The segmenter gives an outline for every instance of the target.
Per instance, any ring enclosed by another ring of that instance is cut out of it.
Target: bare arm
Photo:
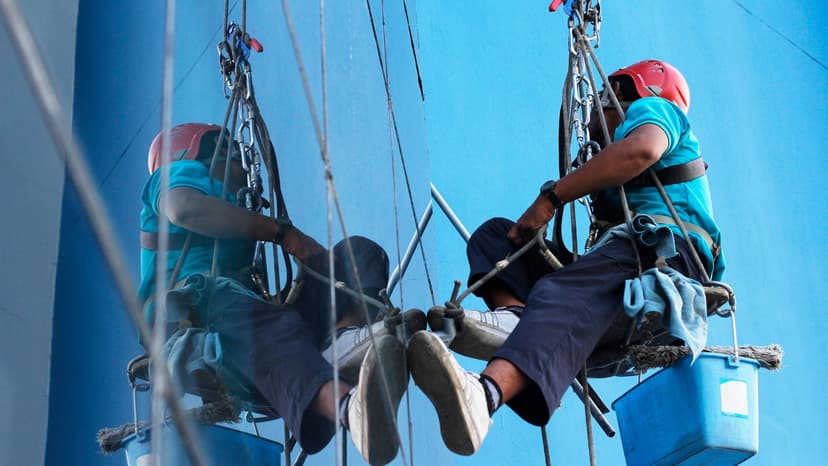
[[[666,133],[655,124],[645,124],[635,129],[626,137],[609,145],[580,168],[559,180],[554,192],[562,202],[568,202],[602,189],[619,186],[640,174],[659,160],[668,147],[669,143]],[[540,227],[551,219],[555,211],[550,201],[543,196],[538,196],[506,236],[515,244],[521,244],[530,239]]]
[[[170,190],[168,200],[169,210],[166,214],[171,223],[199,234],[220,239],[236,238],[257,241],[270,241],[275,238],[279,227],[275,220],[269,217],[255,213],[217,198],[206,195],[195,189],[181,187]],[[325,250],[320,244],[294,227],[286,232],[282,244],[287,252],[303,260]]]

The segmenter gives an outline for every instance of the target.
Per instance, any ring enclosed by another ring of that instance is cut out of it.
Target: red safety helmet
[[[659,60],[645,60],[616,71],[610,75],[610,78],[623,75],[631,78],[640,97],[656,96],[664,98],[675,103],[687,114],[690,104],[690,92],[688,84],[682,74],[674,66]]]
[[[199,123],[186,123],[172,127],[169,131],[169,146],[170,162],[182,160],[196,160],[199,156],[201,148],[201,144],[206,134],[214,132],[217,140],[218,133],[222,128],[221,126]],[[160,167],[162,160],[162,142],[163,130],[155,137],[150,146],[148,154],[148,169],[151,174]],[[211,148],[215,148],[215,141],[211,141],[209,145]]]

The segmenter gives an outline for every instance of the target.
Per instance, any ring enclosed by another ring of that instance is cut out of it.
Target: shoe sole
[[[455,369],[459,367],[454,358],[439,338],[431,333],[422,331],[415,334],[409,342],[407,351],[409,368],[415,382],[431,401],[437,412],[443,440],[448,449],[457,454],[468,456],[473,454],[479,446],[480,441],[475,442],[468,430],[468,414],[464,411],[465,402],[456,388],[462,384]]]
[[[408,383],[408,373],[405,367],[405,346],[395,337],[388,334],[376,339],[376,349],[369,349],[365,357],[366,370],[361,374],[360,386],[366,389],[366,401],[365,412],[367,419],[365,434],[368,438],[368,455],[366,459],[371,465],[384,465],[390,462],[396,457],[399,446],[399,440],[396,422],[398,408]],[[387,378],[388,394],[390,398],[390,407],[382,377],[383,371]]]

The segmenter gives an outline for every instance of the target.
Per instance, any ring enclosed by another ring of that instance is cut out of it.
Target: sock
[[[345,429],[349,429],[348,418],[348,406],[351,396],[351,390],[340,400],[339,410],[340,408],[340,423]]]
[[[479,380],[484,389],[486,396],[487,405],[490,416],[501,406],[502,394],[501,389],[493,379],[486,375],[481,374]]]
[[[511,312],[519,317],[521,317],[524,307],[520,306],[517,306],[511,305],[509,306],[504,306],[496,307],[496,308],[492,310],[496,312],[499,311],[507,311]]]

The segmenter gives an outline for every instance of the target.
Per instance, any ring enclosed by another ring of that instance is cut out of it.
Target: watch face
[[[557,182],[557,180],[550,180],[548,181],[547,181],[541,186],[540,191],[543,193],[548,191],[554,188]]]

